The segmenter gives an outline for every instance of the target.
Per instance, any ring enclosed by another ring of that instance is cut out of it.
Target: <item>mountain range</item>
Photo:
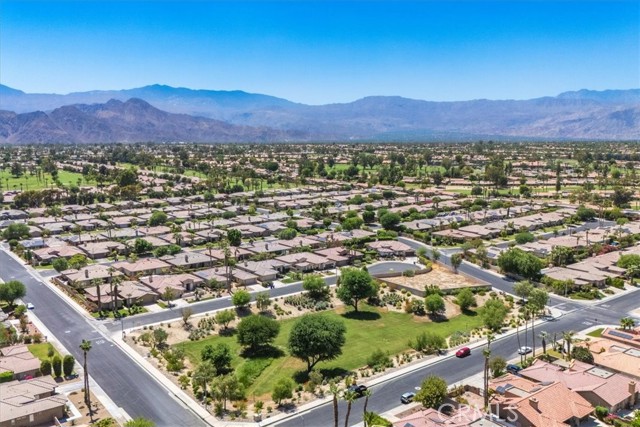
[[[67,142],[72,143],[156,141],[230,142],[315,141],[394,141],[504,139],[509,140],[534,139],[640,140],[640,89],[595,91],[585,90],[563,93],[557,96],[523,100],[480,100],[449,102],[434,102],[390,96],[374,96],[347,103],[311,106],[271,96],[237,91],[196,90],[157,85],[125,90],[77,92],[64,95],[52,94],[29,94],[0,84],[0,142],[23,143]]]

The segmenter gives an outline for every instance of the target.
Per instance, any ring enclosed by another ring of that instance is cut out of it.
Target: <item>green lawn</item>
[[[316,366],[327,376],[335,376],[365,366],[371,353],[380,348],[393,355],[409,349],[408,341],[427,329],[447,337],[456,331],[468,331],[482,325],[478,315],[461,315],[447,321],[435,323],[417,320],[410,314],[395,312],[388,312],[374,307],[362,306],[363,311],[355,317],[350,310],[346,315],[331,311],[324,314],[344,321],[347,328],[346,341],[342,355],[335,360],[321,363]],[[305,370],[306,365],[300,360],[287,355],[287,342],[290,331],[296,319],[288,319],[280,322],[281,329],[274,346],[284,354],[271,358],[247,360],[239,356],[241,349],[234,336],[215,336],[199,341],[180,344],[192,362],[199,363],[200,353],[205,345],[223,342],[228,344],[236,355],[232,363],[234,369],[240,376],[244,372],[255,378],[248,390],[248,395],[262,396],[271,392],[274,383],[281,377],[293,377],[297,373]]]
[[[605,328],[599,328],[587,333],[588,336],[595,337],[601,337],[602,333],[604,329]]]
[[[53,348],[54,352],[54,356],[57,355],[61,357],[59,353],[52,344],[48,343],[40,343],[36,344],[30,344],[27,346],[30,352],[36,357],[42,361],[49,359],[48,355],[48,351],[50,344]]]
[[[46,185],[50,188],[55,188],[55,184],[50,174],[44,174],[43,180],[38,180],[37,175],[32,176],[29,172],[25,172],[21,177],[17,178],[12,175],[11,174],[9,169],[0,170],[0,182],[3,189],[18,190],[39,190],[44,189]],[[86,182],[82,174],[78,173],[59,170],[58,173],[59,180],[66,186],[74,185],[78,185],[78,178],[82,179],[81,185],[95,185],[95,182],[91,183]]]

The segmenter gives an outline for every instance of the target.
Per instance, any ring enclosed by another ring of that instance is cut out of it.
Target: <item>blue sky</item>
[[[311,104],[347,102],[369,95],[397,95],[426,100],[523,99],[582,89],[620,89],[640,87],[640,1],[454,1],[353,1],[345,2],[313,1],[254,2],[168,1],[64,1],[2,0],[0,4],[0,83],[29,92],[63,93],[99,89],[122,89],[157,83],[192,88],[235,90],[263,93]]]

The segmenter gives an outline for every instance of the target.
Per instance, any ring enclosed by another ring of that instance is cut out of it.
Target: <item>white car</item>
[[[27,309],[33,310],[36,307],[31,303],[27,303],[26,305]]]
[[[525,346],[523,346],[518,349],[518,354],[521,355],[525,355],[532,352],[533,351],[531,347]]]

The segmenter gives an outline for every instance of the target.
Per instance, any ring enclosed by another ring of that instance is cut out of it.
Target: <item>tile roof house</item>
[[[594,358],[594,365],[629,376],[640,382],[640,349],[629,343],[614,340],[604,337],[599,338],[592,338],[588,343],[584,342],[576,343],[576,346],[580,346],[587,347],[590,351]]]
[[[36,376],[39,374],[40,366],[40,360],[33,355],[28,349],[27,345],[22,344],[1,348],[0,353],[3,357],[0,357],[0,373],[7,372],[13,372],[13,379],[23,379]]]
[[[335,263],[325,257],[309,252],[300,252],[302,253],[297,253],[276,257],[276,260],[288,264],[290,269],[301,272],[326,269],[335,267]]]
[[[12,427],[17,426],[26,427],[55,424],[55,418],[63,418],[67,401],[66,397],[55,392],[56,383],[49,375],[25,381],[12,381],[0,385],[0,427]]]
[[[586,363],[574,360],[568,369],[564,369],[558,366],[537,359],[531,366],[519,372],[522,377],[541,383],[559,381],[572,390],[578,393],[594,406],[603,406],[608,408],[610,412],[615,412],[620,409],[633,407],[640,396],[640,385],[631,378],[622,374],[613,373]]]
[[[392,240],[386,240],[384,241],[379,241],[371,242],[366,245],[369,249],[375,250],[381,256],[410,256],[414,254],[415,250],[409,246],[401,242]]]
[[[142,275],[159,274],[164,270],[170,270],[171,265],[161,260],[153,258],[145,258],[134,262],[124,261],[118,262],[113,264],[113,267],[120,270],[125,274],[131,276],[138,274]]]
[[[560,382],[540,384],[510,374],[506,375],[490,381],[490,389],[495,391],[490,400],[491,411],[502,419],[512,421],[518,427],[558,427],[577,426],[588,418],[593,411],[591,404],[576,392],[572,391]]]
[[[401,418],[393,423],[393,427],[508,427],[511,425],[490,416],[474,408],[456,410],[446,414],[430,408],[412,413]]]
[[[38,249],[33,251],[34,258],[40,263],[49,263],[55,259],[60,257],[68,259],[74,256],[79,254],[84,256],[84,252],[73,246],[63,245],[61,246],[49,247]]]
[[[203,284],[204,280],[200,277],[186,273],[184,274],[162,275],[152,275],[140,278],[140,282],[155,292],[159,295],[163,294],[167,288],[173,288],[176,297],[180,297],[184,293],[193,291],[198,286]]]

